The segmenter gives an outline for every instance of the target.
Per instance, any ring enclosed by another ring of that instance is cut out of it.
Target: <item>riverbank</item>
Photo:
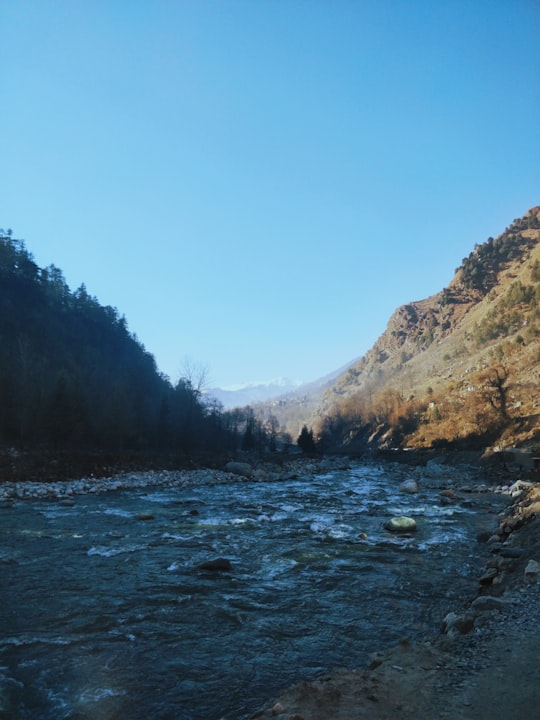
[[[73,479],[59,479],[53,475],[46,476],[38,480],[32,477],[19,477],[15,480],[5,478],[0,484],[0,502],[7,504],[17,500],[47,499],[68,500],[78,495],[87,494],[96,494],[146,488],[167,487],[185,488],[203,485],[216,485],[255,480],[260,482],[291,479],[300,476],[312,476],[329,471],[349,468],[349,459],[340,457],[311,459],[299,457],[290,459],[284,459],[279,463],[268,461],[260,461],[253,465],[247,462],[228,461],[218,468],[205,467],[197,469],[186,469],[132,470],[120,472],[104,473],[97,477],[91,474]]]
[[[441,620],[441,635],[426,643],[412,644],[407,640],[405,627],[403,640],[395,647],[373,655],[367,667],[356,671],[339,670],[311,682],[304,682],[286,690],[253,716],[259,720],[383,720],[393,717],[402,720],[507,720],[511,718],[538,720],[540,712],[540,487],[519,482],[508,491],[515,493],[516,500],[501,519],[492,536],[485,539],[486,555],[485,567],[479,568],[478,582],[461,606]]]

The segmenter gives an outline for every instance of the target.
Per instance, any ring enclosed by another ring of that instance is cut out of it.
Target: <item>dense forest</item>
[[[117,456],[129,452],[144,452],[189,457],[199,454],[218,455],[241,448],[262,449],[274,442],[274,430],[267,431],[249,409],[225,413],[217,402],[204,394],[201,377],[182,377],[175,383],[159,372],[154,358],[128,329],[126,319],[113,307],[103,306],[82,286],[72,293],[60,269],[52,265],[44,269],[38,267],[23,241],[14,238],[11,231],[0,230],[0,444],[1,448],[40,449],[50,451],[105,451]]]

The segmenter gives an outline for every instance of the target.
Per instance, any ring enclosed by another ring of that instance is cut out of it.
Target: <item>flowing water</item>
[[[434,488],[413,496],[398,492],[402,470],[359,464],[350,469],[291,480],[126,491],[77,497],[73,507],[42,500],[18,502],[0,515],[0,718],[43,720],[211,720],[247,717],[285,686],[336,667],[356,667],[365,662],[370,652],[393,644],[402,637],[417,638],[437,632],[443,615],[472,594],[471,578],[477,577],[479,549],[473,538],[479,529],[495,522],[483,506],[441,506]],[[390,516],[406,514],[416,518],[419,531],[410,537],[391,536],[382,525]],[[229,559],[233,568],[226,573],[197,569],[200,563],[220,557]],[[154,516],[144,522],[137,517],[144,513]]]

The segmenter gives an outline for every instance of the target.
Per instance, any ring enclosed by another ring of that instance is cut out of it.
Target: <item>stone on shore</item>
[[[522,548],[508,547],[500,547],[499,553],[500,557],[509,559],[521,557],[524,553],[524,550]]]
[[[252,476],[253,470],[252,466],[248,463],[231,461],[225,465],[225,471],[233,474],[249,478]]]
[[[471,604],[471,607],[475,610],[480,612],[484,611],[499,610],[503,609],[507,606],[507,602],[503,599],[496,597],[485,595],[476,597]]]
[[[471,632],[474,627],[474,619],[472,616],[467,614],[461,615],[452,612],[447,614],[443,621],[443,632],[451,638],[457,637],[461,635],[465,635]]]
[[[537,582],[540,578],[540,563],[532,559],[531,558],[528,562],[524,572],[525,580],[528,582]]]
[[[416,531],[417,527],[416,521],[412,518],[405,516],[400,516],[398,517],[394,517],[385,523],[384,527],[391,532],[398,533],[408,532],[412,532]]]

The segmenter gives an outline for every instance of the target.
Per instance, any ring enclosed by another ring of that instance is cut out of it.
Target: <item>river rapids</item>
[[[152,487],[77,496],[73,505],[45,498],[8,503],[0,515],[0,718],[32,720],[208,720],[248,718],[268,699],[290,684],[341,667],[355,668],[365,663],[370,653],[391,645],[404,637],[418,639],[438,632],[442,616],[472,595],[481,550],[475,541],[476,533],[493,526],[502,499],[488,493],[451,505],[440,504],[439,489],[465,477],[463,468],[424,474],[423,469],[357,463],[346,469],[265,482],[240,481],[214,485]],[[410,536],[390,535],[383,523],[394,515],[409,515],[417,521],[418,531]],[[398,484],[412,473],[420,482],[419,494],[400,493]],[[232,568],[219,572],[200,569],[201,564],[217,558],[229,559]]]

